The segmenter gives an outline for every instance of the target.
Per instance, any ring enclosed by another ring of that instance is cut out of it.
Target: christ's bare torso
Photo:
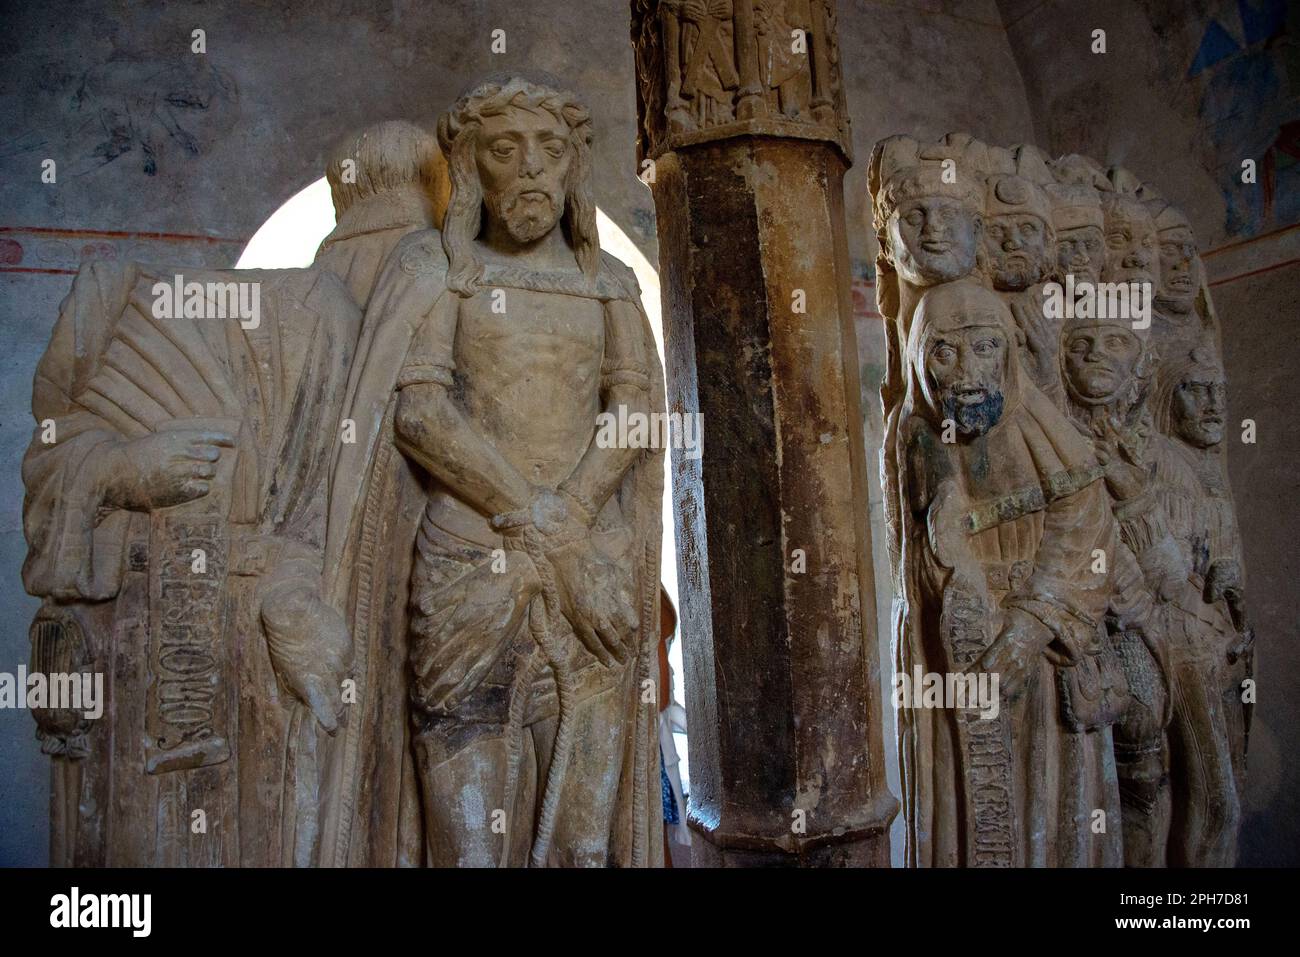
[[[583,456],[595,432],[596,416],[600,410],[600,374],[605,340],[604,307],[599,300],[512,288],[499,290],[486,289],[461,303],[455,342],[456,365],[463,388],[461,399],[465,413],[521,475],[533,485],[553,487],[565,479]]]

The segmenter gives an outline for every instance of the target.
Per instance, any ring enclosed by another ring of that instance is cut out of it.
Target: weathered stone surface
[[[402,237],[417,229],[440,228],[447,209],[451,186],[446,163],[434,135],[409,122],[389,121],[368,128],[340,143],[326,170],[336,216],[336,226],[322,242],[315,261],[346,280],[355,301],[364,309],[388,254]]]
[[[322,599],[320,584],[327,466],[333,450],[346,373],[362,315],[338,278],[316,270],[184,272],[183,280],[202,290],[249,283],[261,292],[258,322],[246,324],[205,302],[202,316],[157,316],[158,293],[182,281],[168,272],[116,264],[91,266],[79,274],[37,372],[32,405],[38,425],[22,469],[28,492],[23,518],[29,545],[23,583],[43,601],[32,628],[33,671],[98,673],[106,682],[107,710],[96,722],[70,727],[66,713],[37,712],[38,733],[53,761],[51,859],[58,864],[129,866],[283,865],[294,861],[295,809],[317,785],[302,761],[321,731],[336,729],[351,648],[343,620]]]
[[[440,120],[439,136],[453,183],[443,229],[412,232],[396,245],[372,294],[347,400],[358,441],[340,447],[333,474],[327,569],[329,595],[348,615],[357,647],[359,708],[325,755],[330,807],[321,838],[322,863],[470,865],[658,865],[663,851],[655,699],[642,685],[656,679],[662,453],[624,440],[609,447],[594,440],[602,412],[631,417],[661,410],[662,373],[632,272],[599,250],[590,177],[591,117],[582,101],[550,80],[502,73],[473,86]]]
[[[54,760],[52,858],[57,863],[128,865],[658,865],[663,852],[656,718],[659,565],[662,452],[644,431],[597,440],[604,414],[625,422],[662,411],[663,375],[632,271],[600,252],[590,180],[590,115],[580,100],[549,81],[502,74],[477,84],[443,117],[439,131],[450,169],[427,134],[408,124],[379,124],[346,145],[329,170],[341,221],[310,270],[177,274],[184,314],[158,309],[172,285],[144,267],[89,267],[79,275],[37,374],[32,407],[39,425],[25,461],[28,590],[44,600],[32,630],[34,671],[109,674],[108,711],[98,723],[63,707],[37,711],[38,734]],[[212,305],[225,283],[240,291],[238,316]]]
[[[1219,332],[1188,221],[1148,185],[1077,155],[1049,163],[1032,147],[993,148],[960,133],[933,144],[895,136],[876,145],[870,178],[880,245],[878,300],[889,327],[890,365],[882,391],[887,429],[882,460],[891,557],[895,570],[895,666],[900,674],[981,671],[999,680],[1003,707],[996,717],[953,706],[900,709],[898,742],[911,866],[1114,865],[1147,866],[1234,864],[1253,689],[1253,633],[1246,616],[1240,546],[1223,459],[1225,388],[1217,357]]]
[[[704,414],[703,456],[695,459],[674,452],[673,465],[691,759],[690,823],[703,840],[693,842],[694,860],[708,864],[888,864],[887,829],[896,804],[884,787],[873,619],[875,601],[866,515],[866,461],[857,423],[861,423],[842,193],[846,160],[832,110],[796,138],[769,117],[731,123],[732,105],[712,105],[722,120],[706,122],[713,115],[676,87],[682,67],[660,69],[657,43],[671,41],[679,4],[634,4],[643,128],[654,132],[640,144],[647,158],[657,153],[653,182],[659,226],[670,409]],[[675,111],[688,107],[707,132],[686,134]],[[725,26],[740,38],[748,3],[738,3]],[[695,9],[692,29],[713,31],[720,20]],[[762,4],[789,18],[800,4]],[[714,98],[729,98],[725,82]]]
[[[694,144],[746,135],[833,140],[849,156],[851,141],[840,69],[834,0],[634,0],[632,31],[641,83],[638,88],[639,152],[650,158]]]

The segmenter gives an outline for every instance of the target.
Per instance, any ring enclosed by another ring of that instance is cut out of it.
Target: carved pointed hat
[[[1008,215],[1027,214],[1036,216],[1049,226],[1053,224],[1052,205],[1045,190],[1029,179],[1015,174],[995,174],[988,177],[985,198],[985,215],[989,217]]]
[[[879,231],[884,230],[893,211],[905,200],[923,196],[946,196],[957,200],[977,212],[982,210],[982,181],[986,165],[987,146],[967,135],[950,133],[937,143],[922,145],[909,136],[893,136],[879,142],[874,149],[869,170],[869,186],[874,199],[873,208],[874,227]]]

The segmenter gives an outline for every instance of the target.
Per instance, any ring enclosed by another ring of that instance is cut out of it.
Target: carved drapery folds
[[[909,678],[973,671],[1000,680],[1002,711],[993,717],[962,707],[898,708],[898,742],[909,865],[1229,865],[1234,863],[1250,712],[1253,635],[1247,617],[1240,546],[1224,459],[1226,400],[1219,329],[1188,219],[1147,183],[1076,154],[1051,161],[1033,146],[994,147],[960,133],[929,143],[898,135],[876,144],[869,173],[879,245],[877,295],[887,329],[888,364],[882,391],[886,430],[881,462],[889,552],[895,578],[894,667]]]
[[[517,73],[485,78],[441,117],[442,147],[412,123],[382,123],[347,141],[327,171],[340,220],[309,269],[186,271],[95,262],[78,273],[34,382],[35,432],[24,463],[27,591],[43,600],[32,633],[34,671],[106,677],[108,706],[98,727],[62,705],[37,710],[38,733],[53,762],[51,858],[55,864],[331,866],[658,866],[663,852],[660,771],[652,701],[642,691],[657,675],[662,452],[632,431],[610,444],[595,439],[601,420],[660,421],[664,380],[632,270],[600,251],[590,181],[590,112],[575,94]]]
[[[834,0],[636,0],[633,5],[632,35],[639,77],[640,157],[653,158],[679,147],[748,133],[835,141],[847,158],[852,153],[848,114],[845,110],[835,29],[836,16]]]

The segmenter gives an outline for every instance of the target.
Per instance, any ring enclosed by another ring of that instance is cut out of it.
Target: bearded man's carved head
[[[925,403],[935,423],[952,420],[960,437],[984,436],[996,425],[1019,396],[1016,325],[1007,306],[1000,297],[972,277],[932,287],[923,294],[917,306],[907,348],[917,392],[914,401]]]
[[[1176,356],[1173,360],[1162,364],[1157,376],[1157,386],[1154,404],[1157,425],[1165,433],[1199,449],[1209,449],[1222,444],[1226,427],[1227,406],[1225,377],[1220,357],[1211,346],[1203,344]]]
[[[574,94],[563,90],[552,77],[512,73],[491,75],[466,92],[438,122],[439,142],[448,159],[452,185],[450,204],[443,228],[443,244],[449,259],[448,287],[466,296],[475,290],[483,268],[475,246],[487,222],[496,226],[520,247],[536,242],[558,227],[563,228],[582,272],[594,278],[600,261],[595,206],[591,190],[590,113]]]
[[[1051,204],[1045,192],[1035,183],[1018,175],[1004,174],[989,176],[984,211],[984,268],[994,288],[1005,291],[1022,291],[1041,281],[1051,272],[1056,256]]]

